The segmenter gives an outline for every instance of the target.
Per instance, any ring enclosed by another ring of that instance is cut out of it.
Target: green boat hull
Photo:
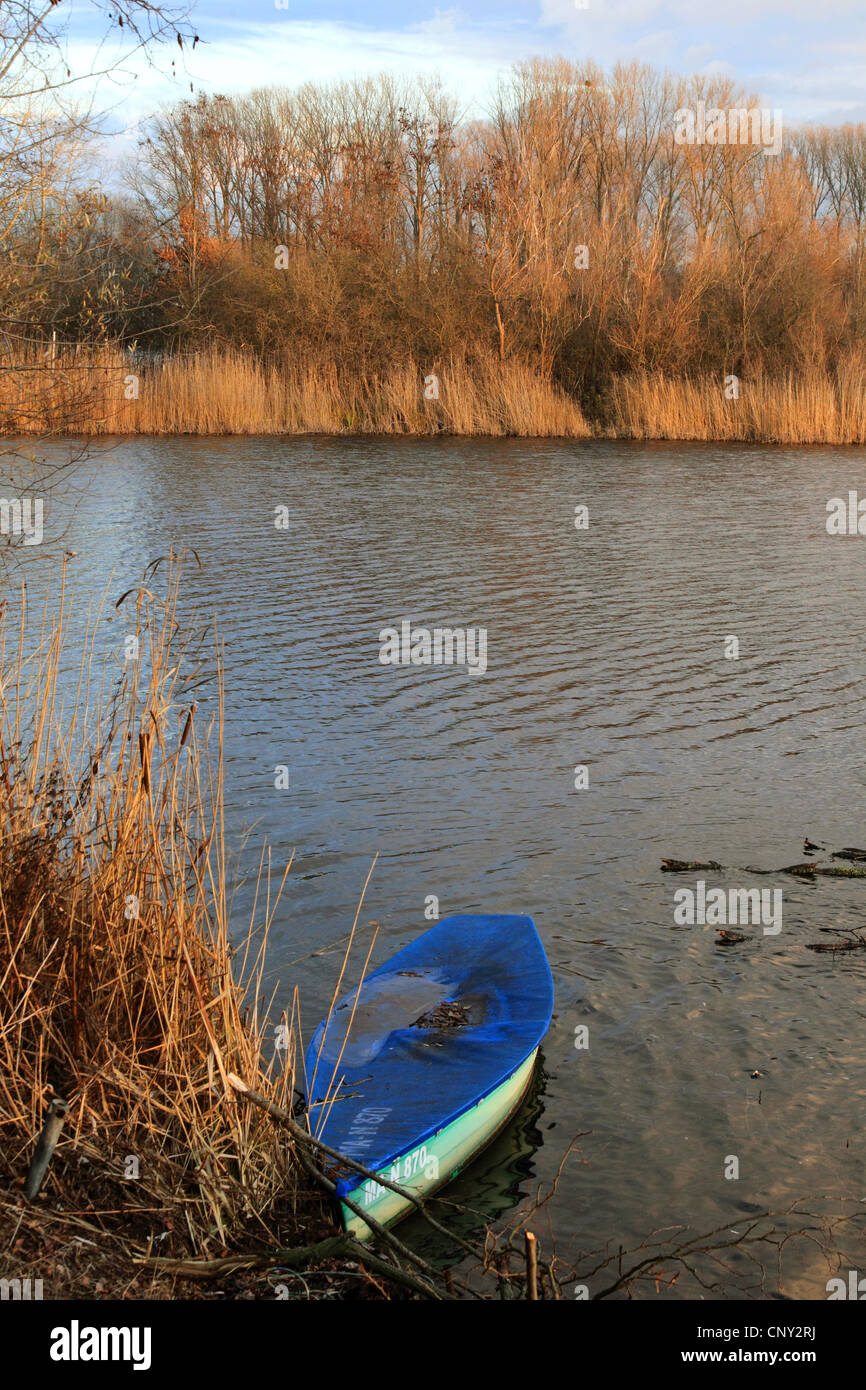
[[[437,1132],[393,1161],[379,1176],[404,1188],[417,1199],[423,1199],[452,1180],[502,1129],[517,1111],[529,1087],[538,1054],[537,1047],[522,1064],[493,1091]],[[346,1195],[348,1199],[382,1226],[391,1226],[413,1211],[413,1203],[370,1178]],[[347,1206],[344,1199],[340,1204],[345,1230],[363,1242],[371,1233],[370,1226]]]

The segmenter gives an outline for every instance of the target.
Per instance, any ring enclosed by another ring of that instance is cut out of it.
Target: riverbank
[[[261,972],[282,885],[260,876],[256,900],[264,904],[240,944],[229,923],[231,894],[223,829],[222,710],[203,720],[196,699],[207,650],[191,648],[179,624],[175,568],[163,586],[153,565],[145,583],[117,601],[124,625],[122,654],[107,681],[95,655],[96,623],[82,652],[69,652],[70,605],[63,586],[32,631],[0,608],[0,1244],[0,1275],[17,1297],[53,1299],[210,1297],[275,1297],[271,1268],[300,1272],[337,1297],[443,1296],[438,1286],[388,1253],[390,1263],[341,1234],[331,1220],[326,1177],[306,1131],[295,1121],[296,1018],[284,1015],[278,1025],[262,992]],[[82,675],[70,706],[68,674],[78,668]],[[264,1100],[253,1106],[247,1087]],[[100,702],[87,692],[109,691]]]
[[[339,1229],[333,1217],[334,1167],[305,1126],[298,995],[284,979],[288,1008],[280,1014],[262,984],[269,934],[291,864],[278,879],[262,854],[250,922],[231,922],[234,881],[224,833],[222,693],[218,647],[181,624],[177,561],[168,556],[89,625],[81,649],[72,649],[70,631],[80,626],[63,577],[35,622],[0,604],[0,1269],[4,1298],[68,1299],[283,1298],[438,1299],[526,1296],[523,1257],[486,1227],[475,1244],[455,1237],[456,1250],[474,1258],[476,1285],[443,1274],[378,1225],[364,1247]],[[123,629],[104,643],[105,624],[119,618]],[[559,1297],[552,1272],[546,1294]],[[485,1290],[491,1269],[498,1293]],[[211,717],[202,685],[211,686]]]
[[[92,353],[59,353],[49,369],[43,358],[0,372],[0,426],[6,435],[57,433],[107,435],[217,435],[376,434],[588,437],[591,431],[578,404],[519,362],[500,364],[490,357],[423,368],[412,361],[382,374],[341,373],[334,365],[281,367],[232,350],[212,350],[145,363],[115,348]]]
[[[0,433],[7,435],[382,435],[553,438],[626,438],[639,440],[764,442],[786,444],[866,444],[866,359],[852,354],[831,371],[811,369],[778,377],[676,376],[648,373],[615,377],[595,401],[592,414],[554,382],[517,359],[501,363],[491,355],[424,365],[411,361],[381,374],[342,372],[333,364],[279,366],[227,348],[147,361],[115,347],[89,351],[66,348],[47,361],[41,352],[24,361],[0,363]]]
[[[174,577],[160,599],[136,590],[122,605],[127,643],[109,696],[97,707],[84,696],[93,673],[93,646],[73,656],[68,650],[69,605],[61,590],[35,644],[20,643],[11,617],[0,618],[0,1011],[0,1244],[4,1277],[42,1279],[43,1297],[166,1296],[147,1261],[154,1256],[214,1255],[265,1233],[294,1242],[324,1224],[320,1198],[307,1196],[295,1146],[286,1131],[235,1101],[229,1076],[253,1078],[276,1103],[292,1105],[292,1053],[283,1069],[266,1071],[257,980],[270,922],[258,921],[253,954],[233,973],[222,821],[219,719],[201,729],[190,673],[195,667],[178,634]],[[52,1102],[66,1116],[39,1192],[23,1193],[36,1143]],[[79,657],[83,678],[72,710],[58,696],[59,674]]]

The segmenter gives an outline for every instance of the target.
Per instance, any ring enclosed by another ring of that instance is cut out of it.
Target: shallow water
[[[164,440],[102,444],[76,508],[65,491],[52,498],[47,525],[73,551],[69,580],[77,592],[119,596],[169,546],[194,546],[203,566],[186,571],[185,606],[217,617],[226,652],[226,778],[231,834],[249,868],[266,838],[277,862],[295,850],[294,866],[271,943],[270,974],[282,1006],[298,984],[308,1036],[326,1006],[339,964],[337,952],[301,960],[347,933],[374,853],[379,855],[360,920],[379,922],[376,964],[424,929],[428,895],[449,912],[529,912],[546,943],[557,991],[538,1148],[522,1192],[554,1178],[571,1137],[581,1135],[548,1211],[562,1254],[637,1244],[653,1230],[682,1223],[703,1232],[820,1192],[864,1194],[865,954],[818,955],[804,949],[826,926],[866,926],[866,883],[729,873],[675,876],[659,872],[661,855],[771,868],[801,861],[804,834],[836,847],[866,843],[862,744],[866,539],[827,535],[826,501],[864,481],[866,450],[505,441]],[[702,877],[712,886],[782,888],[782,931],[721,947],[712,926],[675,924],[674,892]],[[430,627],[483,626],[488,632],[488,671],[384,666],[379,663],[379,630],[405,619]],[[804,1252],[790,1254],[784,1291],[821,1298],[831,1271]],[[748,1271],[735,1259],[714,1296],[734,1293]],[[849,1230],[842,1258],[866,1260],[862,1242]],[[49,569],[48,553],[26,557],[33,578]],[[290,790],[274,790],[274,766],[290,767]],[[589,530],[575,530],[574,507],[589,506]],[[278,505],[290,507],[290,531],[273,526]],[[575,766],[588,768],[589,787],[574,790]],[[739,637],[739,659],[726,659],[725,638]],[[589,1025],[589,1049],[574,1048],[579,1026]],[[739,1158],[739,1179],[724,1177],[730,1155]],[[685,1273],[675,1293],[697,1292]]]

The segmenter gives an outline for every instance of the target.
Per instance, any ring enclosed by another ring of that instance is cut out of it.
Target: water
[[[300,960],[347,933],[373,856],[379,857],[359,920],[379,922],[377,963],[425,928],[425,899],[438,895],[441,912],[530,912],[547,946],[557,991],[536,1154],[523,1168],[522,1194],[554,1179],[571,1138],[581,1135],[547,1210],[563,1257],[619,1244],[631,1250],[657,1228],[742,1229],[749,1214],[825,1193],[864,1195],[864,954],[818,955],[803,948],[827,926],[866,926],[866,883],[763,878],[732,870],[709,884],[784,888],[783,931],[722,947],[712,927],[675,925],[673,892],[701,877],[661,874],[661,855],[771,868],[800,861],[804,834],[835,846],[864,844],[862,731],[866,540],[827,536],[826,500],[862,483],[866,451],[506,441],[168,440],[102,444],[76,510],[65,492],[53,499],[48,527],[64,527],[75,591],[119,595],[169,546],[194,546],[203,568],[187,568],[185,605],[217,618],[226,649],[226,776],[231,835],[252,865],[265,838],[278,862],[295,850],[294,866],[272,938],[269,971],[281,1005],[299,985],[308,1035],[326,1006],[338,966],[337,952]],[[486,675],[449,668],[392,669],[378,663],[379,630],[407,618],[427,626],[483,626],[489,635]],[[788,1256],[783,1292],[822,1298],[831,1269],[800,1248]],[[735,1293],[748,1271],[736,1257],[710,1297]],[[834,1247],[843,1260],[866,1260],[859,1226]],[[290,767],[290,790],[274,790],[274,766]],[[274,507],[290,507],[290,531],[274,528]],[[574,529],[576,505],[589,506],[589,530]],[[587,766],[589,788],[574,790],[575,766]],[[673,1296],[700,1291],[684,1271]],[[579,1026],[589,1025],[589,1050],[574,1048]],[[727,637],[739,637],[739,659],[725,659]],[[730,1155],[739,1159],[739,1180],[724,1177]],[[51,563],[27,555],[34,576]]]

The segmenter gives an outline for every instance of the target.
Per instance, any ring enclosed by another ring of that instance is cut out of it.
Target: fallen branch
[[[285,1125],[301,1144],[315,1147],[327,1156],[350,1168],[366,1179],[375,1181],[380,1186],[396,1193],[413,1206],[435,1230],[457,1244],[468,1254],[477,1258],[480,1253],[435,1219],[426,1208],[425,1202],[410,1191],[373,1170],[368,1169],[355,1160],[349,1158],[312,1136],[295,1121],[287,1112],[247,1086],[240,1078],[230,1073],[228,1079],[230,1084],[237,1092],[251,1103],[263,1109],[280,1123]],[[373,1228],[371,1220],[344,1196],[341,1201]],[[331,1183],[330,1190],[335,1195],[335,1186]]]
[[[141,1259],[134,1262],[157,1271],[181,1277],[205,1281],[245,1270],[265,1269],[277,1266],[298,1270],[318,1265],[330,1259],[349,1259],[365,1265],[370,1271],[427,1298],[437,1299],[443,1296],[427,1284],[399,1266],[390,1263],[366,1248],[349,1236],[344,1234],[326,1238],[308,1246],[280,1248],[264,1253],[237,1255],[208,1260],[176,1259],[157,1257]]]
[[[298,1158],[302,1168],[313,1181],[336,1200],[337,1186],[313,1161],[308,1150],[313,1147],[366,1176],[397,1192],[413,1205],[422,1210],[422,1203],[410,1193],[342,1155],[309,1134],[285,1110],[250,1088],[232,1072],[228,1074],[229,1085],[248,1102],[264,1110],[274,1119],[288,1129],[298,1144]],[[425,1286],[430,1297],[439,1299],[451,1297],[435,1288],[436,1272],[431,1266],[349,1198],[343,1195],[339,1200],[366,1224],[370,1230],[393,1251],[407,1260],[435,1283]],[[446,1229],[433,1222],[439,1230],[450,1236]],[[387,1269],[393,1268],[384,1262]],[[360,1251],[365,1248],[359,1244]]]

